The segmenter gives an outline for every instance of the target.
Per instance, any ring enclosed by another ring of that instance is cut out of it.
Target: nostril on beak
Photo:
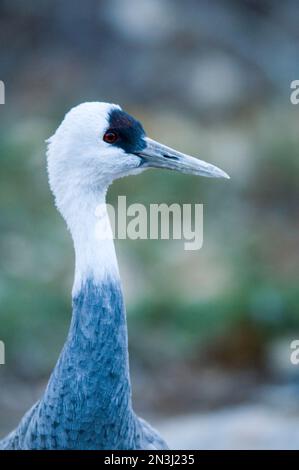
[[[168,154],[163,154],[163,158],[164,157],[168,159],[174,160],[178,160],[179,158],[176,156]]]

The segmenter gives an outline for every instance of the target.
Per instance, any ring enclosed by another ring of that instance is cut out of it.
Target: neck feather
[[[131,389],[129,373],[126,316],[114,249],[113,240],[99,240],[95,228],[98,222],[97,230],[107,229],[108,218],[106,210],[102,207],[102,213],[95,215],[95,201],[91,201],[80,207],[81,213],[74,217],[68,217],[68,223],[73,236],[76,258],[75,280],[73,290],[73,312],[71,325],[67,340],[50,380],[44,396],[40,404],[40,412],[39,427],[46,428],[38,430],[48,441],[49,435],[47,429],[51,428],[53,436],[59,436],[56,440],[62,448],[111,448],[120,449],[134,448],[137,423],[131,404]]]
[[[107,276],[119,282],[119,274],[112,233],[105,201],[105,193],[99,195],[89,194],[80,198],[80,204],[77,206],[72,206],[67,215],[66,219],[72,235],[75,251],[75,274],[73,288],[73,297],[76,297],[88,280],[92,280],[95,285],[100,285]]]

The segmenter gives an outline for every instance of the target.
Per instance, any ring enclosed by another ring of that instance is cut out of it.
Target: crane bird
[[[207,177],[228,178],[227,174],[213,165],[174,150],[147,137],[142,125],[118,105],[100,102],[82,103],[69,111],[52,137],[48,140],[47,157],[49,182],[57,208],[65,220],[72,235],[75,253],[75,271],[72,295],[72,317],[69,332],[62,351],[42,397],[24,416],[16,429],[0,442],[0,449],[122,449],[164,449],[168,446],[159,435],[149,424],[134,413],[132,406],[128,354],[126,316],[117,261],[112,238],[99,239],[95,234],[95,223],[107,226],[108,216],[106,209],[100,220],[95,218],[96,207],[101,203],[105,206],[106,190],[115,179],[128,175],[137,174],[148,168],[164,168]]]

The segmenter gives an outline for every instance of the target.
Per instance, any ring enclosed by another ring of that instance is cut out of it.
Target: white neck
[[[105,202],[105,193],[100,194],[96,193],[92,193],[82,195],[77,206],[74,202],[65,215],[73,239],[75,251],[75,273],[73,289],[72,293],[73,297],[79,292],[86,281],[91,281],[96,285],[98,285],[109,276],[117,280],[119,279],[119,273],[110,223]]]

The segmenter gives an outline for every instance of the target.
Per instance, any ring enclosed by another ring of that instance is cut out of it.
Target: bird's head
[[[103,193],[114,179],[131,174],[136,174],[148,168],[163,168],[201,176],[221,178],[228,178],[227,174],[215,166],[167,147],[147,137],[142,125],[135,119],[121,109],[119,105],[99,102],[92,102],[78,105],[69,111],[55,133],[48,141],[48,169],[50,184],[59,208],[77,195],[79,190],[81,195],[89,193]]]

